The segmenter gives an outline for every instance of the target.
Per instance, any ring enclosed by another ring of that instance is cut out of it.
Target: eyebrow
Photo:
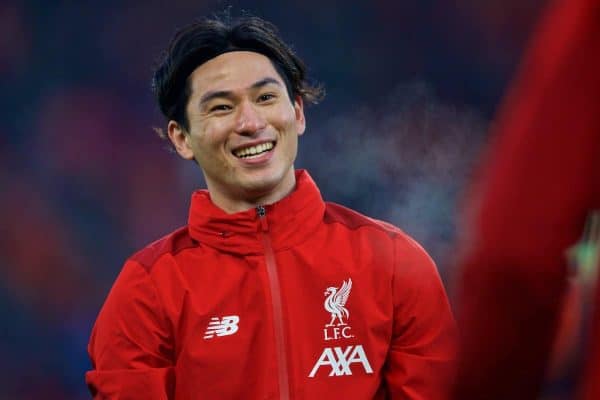
[[[281,86],[281,83],[275,79],[271,77],[266,77],[254,83],[250,88],[254,89],[259,88],[265,86],[269,84],[274,84],[280,86]]]
[[[200,102],[201,105],[206,103],[216,98],[231,98],[233,95],[232,91],[222,90],[216,91],[210,91],[206,93],[201,97]],[[270,84],[274,84],[280,86],[282,86],[279,81],[271,77],[266,77],[252,84],[248,89],[256,89]]]

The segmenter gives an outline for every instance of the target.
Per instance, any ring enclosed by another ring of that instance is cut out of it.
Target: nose
[[[248,101],[243,101],[239,106],[236,118],[235,129],[236,133],[243,135],[253,135],[263,130],[266,126],[266,121],[262,114],[257,110],[255,105]]]

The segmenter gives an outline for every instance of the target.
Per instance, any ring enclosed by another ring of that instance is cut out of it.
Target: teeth
[[[266,142],[268,143],[264,143],[254,146],[245,148],[238,150],[233,153],[238,157],[247,157],[257,155],[269,150],[271,150],[274,146],[272,142]]]

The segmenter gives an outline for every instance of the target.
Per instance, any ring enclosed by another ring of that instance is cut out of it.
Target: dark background
[[[218,12],[231,5],[233,16],[244,10],[273,21],[309,67],[310,76],[325,85],[328,93],[324,102],[307,110],[308,132],[300,139],[300,154],[296,167],[309,169],[326,198],[396,224],[420,241],[435,259],[447,284],[451,279],[452,242],[456,237],[457,204],[467,179],[477,170],[477,159],[496,108],[515,69],[543,0],[390,0],[358,1],[308,0],[288,2],[262,1],[229,2],[213,1],[3,1],[0,5],[0,305],[0,399],[88,399],[83,373],[90,367],[85,348],[94,319],[125,258],[141,247],[186,223],[190,192],[204,184],[198,167],[169,153],[151,128],[166,126],[150,92],[151,69],[177,28],[201,16]]]

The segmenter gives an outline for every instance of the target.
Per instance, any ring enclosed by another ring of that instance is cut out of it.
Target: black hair
[[[167,119],[176,121],[185,129],[189,131],[189,124],[185,109],[191,93],[189,76],[198,66],[224,53],[234,51],[250,51],[262,54],[270,60],[284,82],[291,101],[298,95],[307,103],[316,103],[325,96],[322,86],[308,84],[306,77],[306,65],[280,37],[277,29],[273,24],[258,17],[246,16],[232,20],[228,18],[206,18],[180,29],[173,38],[162,60],[157,67],[152,80],[152,89],[157,99],[161,111]]]

